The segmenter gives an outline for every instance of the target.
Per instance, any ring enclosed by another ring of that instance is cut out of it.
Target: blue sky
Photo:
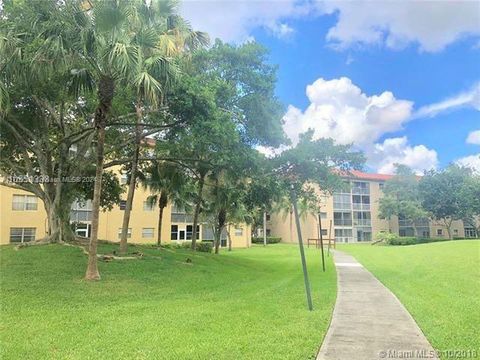
[[[425,169],[440,168],[451,162],[458,161],[480,169],[480,2],[469,1],[465,2],[353,2],[333,3],[322,1],[286,1],[188,2],[184,6],[185,15],[191,19],[193,25],[229,42],[257,41],[269,49],[271,62],[279,65],[277,93],[286,107],[285,131],[294,142],[299,133],[313,127],[316,137],[333,137],[338,143],[350,143],[366,152],[368,169],[385,173],[392,172],[394,163],[405,163],[419,172]]]

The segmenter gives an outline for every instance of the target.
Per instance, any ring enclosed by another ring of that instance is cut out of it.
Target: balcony
[[[337,226],[352,226],[352,220],[350,219],[334,219],[334,225]]]
[[[353,203],[353,210],[362,210],[369,211],[370,209],[370,204],[360,203]]]
[[[357,226],[371,226],[371,219],[355,219],[354,221],[354,225]]]

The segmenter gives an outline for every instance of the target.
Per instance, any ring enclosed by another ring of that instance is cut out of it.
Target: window
[[[327,219],[327,213],[325,212],[320,212],[320,218],[323,219]]]
[[[325,236],[329,235],[328,234],[328,230],[326,229],[322,229],[321,231],[322,237]]]
[[[243,234],[243,228],[241,227],[235,227],[235,236],[242,236]]]
[[[271,217],[269,213],[267,213],[266,216],[266,221],[270,221]]]
[[[369,183],[365,182],[353,182],[352,187],[352,193],[357,194],[369,194]]]
[[[349,194],[345,194],[335,193],[333,196],[333,201],[334,209],[337,210],[350,210],[351,208],[351,195]]]
[[[143,210],[146,211],[154,211],[155,205],[153,202],[148,201],[144,201],[143,204]]]
[[[473,227],[465,227],[464,230],[466,239],[467,238],[475,238],[477,236],[476,231]]]
[[[78,148],[77,144],[72,144],[69,149],[68,152],[69,156],[72,157],[76,156],[78,149]]]
[[[437,236],[443,236],[443,230],[441,229],[437,229]]]
[[[271,229],[266,229],[266,235],[269,236],[271,235]]]
[[[70,219],[72,222],[91,221],[92,217],[92,202],[91,200],[88,200],[84,201],[74,201],[72,204],[70,215]]]
[[[454,229],[453,231],[454,235],[458,235],[458,229]]]
[[[334,225],[341,226],[352,226],[352,220],[351,213],[343,212],[334,212]]]
[[[123,185],[127,184],[128,180],[128,175],[126,173],[122,173],[120,176],[120,184]]]
[[[352,240],[353,232],[352,234],[352,229],[335,229],[334,231],[335,236],[335,240],[339,242],[343,242],[347,243]]]
[[[384,187],[384,183],[379,183],[379,189],[383,191]]]
[[[14,243],[19,242],[21,243],[35,240],[35,238],[36,228],[10,228],[10,242]]]
[[[153,238],[154,236],[154,228],[142,228],[142,238]]]
[[[37,197],[33,195],[13,195],[12,206],[12,210],[20,211],[25,210],[37,210]]]
[[[178,225],[171,225],[171,240],[177,240],[178,238]]]
[[[127,238],[131,238],[132,229],[130,228],[128,228],[127,233]],[[122,232],[122,228],[119,228],[118,231],[118,237],[120,240]]]
[[[186,238],[187,240],[191,240],[192,239],[193,225],[187,225],[186,228]],[[197,233],[196,235],[198,240],[200,237],[200,227],[201,226],[197,225]]]
[[[369,212],[354,212],[354,225],[365,226],[370,226],[371,224],[371,213]]]
[[[120,210],[125,210],[126,208],[126,202],[125,200],[121,200],[119,204]]]

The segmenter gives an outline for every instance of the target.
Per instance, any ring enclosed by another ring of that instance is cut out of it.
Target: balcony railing
[[[353,209],[356,210],[370,210],[370,204],[358,203],[353,203]]]
[[[352,226],[352,220],[350,219],[334,219],[334,225],[339,226]]]
[[[369,188],[361,188],[353,187],[352,190],[352,194],[359,195],[369,195],[370,193]]]
[[[357,226],[371,226],[371,219],[358,219],[354,220],[354,225]]]

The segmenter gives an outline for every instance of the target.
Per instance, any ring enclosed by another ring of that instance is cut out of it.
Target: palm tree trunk
[[[227,228],[226,232],[227,230],[228,242],[228,251],[232,251],[232,240],[230,231]]]
[[[142,102],[139,100],[136,105],[137,123],[135,130],[135,146],[131,166],[131,172],[128,191],[125,209],[123,219],[121,236],[120,243],[120,254],[125,255],[127,252],[127,242],[128,230],[131,213],[133,202],[136,186],[136,178],[138,165],[139,151],[141,139],[141,129],[140,124],[142,120]]]
[[[162,206],[161,205],[159,210],[158,225],[157,241],[157,245],[160,246],[161,244],[161,235],[162,229],[163,217],[164,207]]]
[[[97,152],[96,171],[93,197],[92,204],[92,228],[88,252],[88,263],[85,278],[87,280],[100,280],[100,276],[97,265],[97,247],[99,220],[100,202],[102,187],[102,182],[104,159],[105,133],[106,123],[107,117],[110,110],[114,93],[114,80],[108,77],[101,77],[98,88],[99,104],[95,112],[95,124],[97,132]]]
[[[202,199],[204,183],[204,177],[203,175],[200,179],[199,183],[199,187],[197,195],[197,200],[195,206],[193,221],[193,227],[191,243],[191,249],[194,250],[196,249],[197,232],[196,230],[198,225],[198,221],[200,210]]]

